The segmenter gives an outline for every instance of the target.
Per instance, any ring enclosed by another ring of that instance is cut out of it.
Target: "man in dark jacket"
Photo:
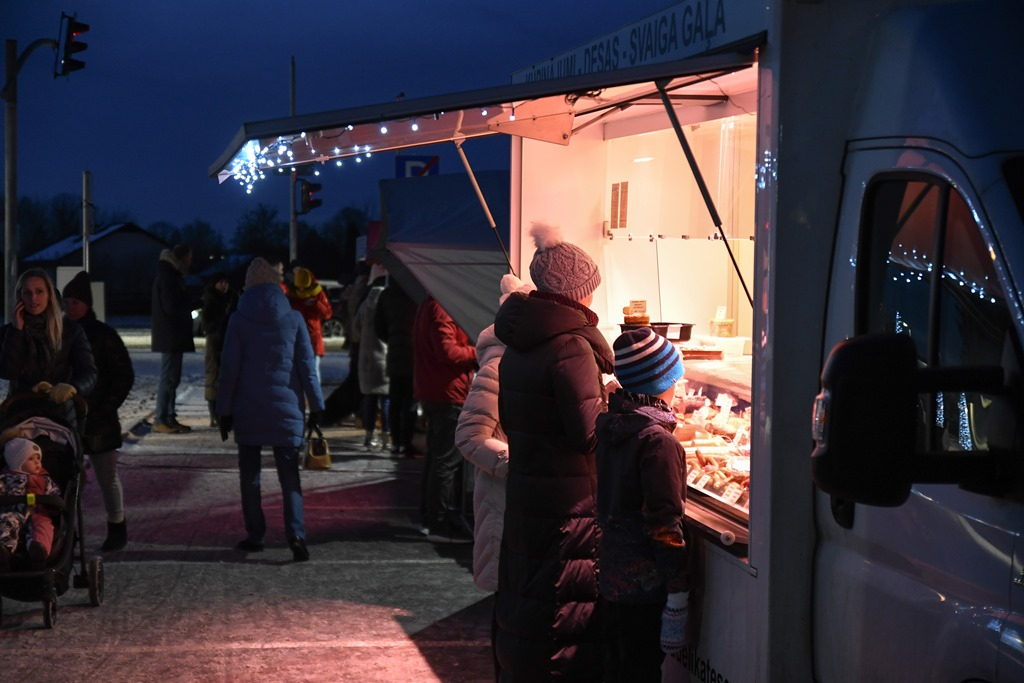
[[[378,338],[387,343],[386,367],[389,383],[389,420],[393,453],[413,457],[413,441],[416,419],[416,405],[413,389],[414,363],[413,338],[413,325],[416,313],[416,304],[392,275],[388,285],[380,295],[375,313],[374,327]]]
[[[107,515],[107,536],[100,549],[106,551],[119,550],[127,544],[127,538],[122,485],[117,472],[118,449],[122,446],[122,432],[118,411],[132,389],[135,376],[130,356],[121,338],[113,328],[98,320],[92,308],[93,302],[89,274],[82,270],[64,286],[63,295],[67,316],[82,327],[91,347],[97,370],[96,384],[87,398],[88,414],[82,439],[85,453],[89,455],[101,493]]]
[[[161,368],[156,400],[156,411],[153,422],[153,431],[159,433],[180,433],[192,431],[190,427],[180,424],[176,418],[176,393],[181,377],[183,353],[196,351],[192,334],[191,307],[186,291],[185,278],[192,260],[192,248],[182,245],[176,245],[171,249],[164,249],[161,254],[152,290],[151,351],[161,353]]]
[[[499,585],[496,609],[497,632],[496,645],[501,681],[602,681],[603,646],[597,610],[598,594],[597,552],[600,533],[596,519],[595,425],[597,416],[606,409],[602,375],[613,372],[613,354],[597,325],[599,319],[588,307],[601,280],[597,266],[581,248],[562,241],[557,229],[536,223],[530,231],[538,247],[530,266],[530,275],[538,290],[528,295],[513,293],[500,308],[495,319],[495,334],[507,346],[499,368],[499,418],[508,438],[510,458],[506,490],[506,508],[499,562]]]
[[[204,359],[205,383],[204,396],[208,404],[211,427],[217,427],[216,403],[217,385],[220,363],[228,317],[237,303],[237,297],[230,287],[230,282],[227,274],[218,274],[204,289],[202,300],[201,319],[206,339],[206,347]]]

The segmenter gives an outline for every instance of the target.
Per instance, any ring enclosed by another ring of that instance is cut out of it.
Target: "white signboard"
[[[515,84],[610,71],[685,59],[754,35],[767,29],[768,19],[767,3],[754,0],[685,0],[669,8],[563,53],[513,73],[511,81]]]

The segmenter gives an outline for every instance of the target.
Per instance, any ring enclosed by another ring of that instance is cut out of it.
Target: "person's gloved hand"
[[[218,417],[218,423],[222,440],[225,441],[228,439],[228,434],[232,431],[233,425],[233,415],[222,415]]]
[[[660,644],[663,652],[670,655],[679,652],[684,645],[688,612],[688,592],[669,593],[662,615]]]
[[[63,403],[74,397],[78,393],[75,387],[66,383],[59,383],[53,386],[50,392],[50,397],[53,402],[58,403]]]
[[[53,387],[49,382],[41,381],[34,386],[33,386],[31,391],[34,393],[47,394],[48,396],[51,392]]]
[[[323,416],[323,413],[320,411],[311,411],[308,417],[307,430],[315,431],[319,426]]]

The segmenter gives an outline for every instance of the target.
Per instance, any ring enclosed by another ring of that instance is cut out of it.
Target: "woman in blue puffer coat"
[[[256,258],[249,267],[237,310],[229,320],[222,354],[217,405],[222,438],[234,429],[238,451],[242,510],[247,535],[235,548],[244,552],[263,551],[266,525],[261,503],[260,477],[261,447],[272,446],[282,494],[286,536],[296,562],[309,559],[305,541],[303,505],[299,471],[299,458],[304,439],[304,410],[308,401],[310,422],[315,424],[325,405],[316,372],[313,350],[302,315],[292,309],[280,285],[279,271],[264,258]]]

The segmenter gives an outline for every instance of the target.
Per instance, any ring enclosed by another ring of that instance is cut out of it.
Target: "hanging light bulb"
[[[287,146],[285,144],[281,143],[278,148],[277,152],[279,156],[285,154],[288,150]]]
[[[485,107],[481,109],[481,115],[483,116],[487,116],[488,112],[487,108]]]
[[[388,130],[387,126],[383,124],[380,127],[380,133],[383,135],[387,134]]]
[[[411,130],[415,132],[419,130],[419,126],[417,121],[415,120],[417,119],[413,119],[411,126]]]
[[[337,159],[339,160],[336,160],[336,166],[340,167],[344,164],[343,163],[341,159]]]

